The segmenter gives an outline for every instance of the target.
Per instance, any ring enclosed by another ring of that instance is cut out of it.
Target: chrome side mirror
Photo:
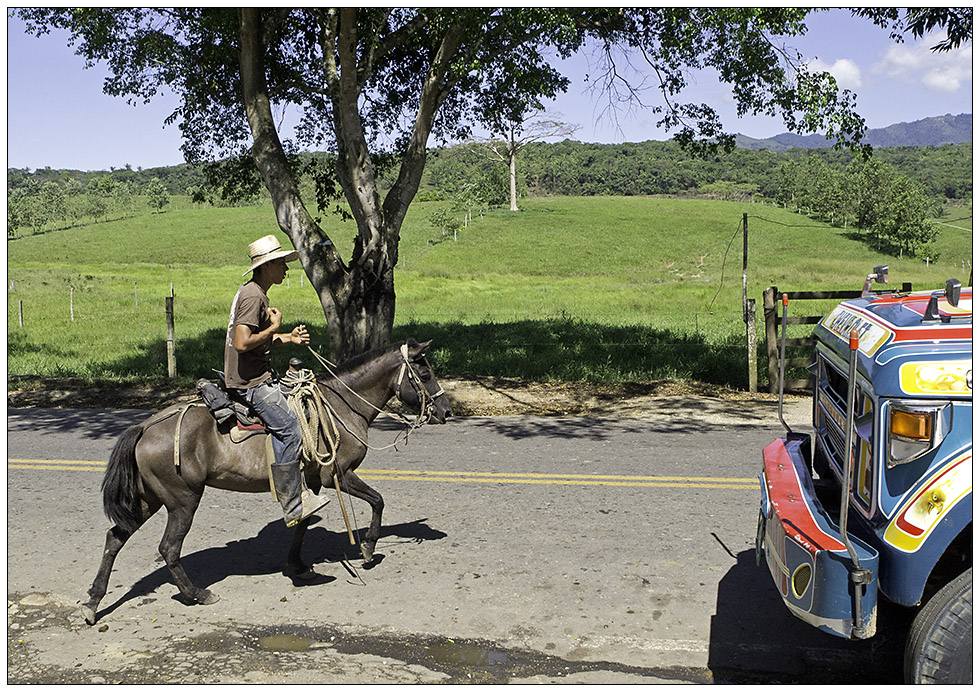
[[[862,297],[869,297],[873,296],[871,289],[872,281],[879,284],[886,284],[888,281],[888,265],[878,265],[873,268],[873,271],[867,277],[862,292]]]

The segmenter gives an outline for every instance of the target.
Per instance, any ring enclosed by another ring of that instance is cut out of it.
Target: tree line
[[[522,195],[621,195],[690,194],[728,200],[771,200],[845,227],[849,222],[864,230],[878,247],[916,254],[935,236],[923,219],[940,215],[944,202],[972,198],[972,144],[883,148],[875,150],[873,158],[866,162],[842,151],[796,149],[785,152],[743,149],[695,158],[670,141],[596,145],[569,140],[556,143],[533,142],[522,148],[517,163],[517,191]],[[86,221],[99,221],[166,209],[171,196],[183,195],[198,203],[224,204],[219,190],[209,189],[200,167],[185,165],[134,171],[131,167],[107,171],[87,172],[52,169],[8,169],[8,237],[21,227],[37,232],[50,227],[70,227]],[[452,209],[466,213],[506,205],[509,193],[509,171],[485,144],[471,143],[430,150],[418,200],[446,200]],[[446,231],[453,223],[449,215],[432,224]],[[312,198],[314,181],[301,179],[301,185]],[[258,198],[236,199],[230,203],[256,203]],[[328,203],[321,200],[320,211],[327,211]],[[297,157],[302,164],[310,155]],[[382,187],[392,184],[382,177]]]
[[[816,155],[802,160],[782,163],[775,178],[778,186],[776,200],[797,210],[846,229],[849,221],[863,231],[866,239],[880,250],[937,258],[937,251],[929,244],[938,236],[938,228],[928,218],[943,216],[945,208],[944,200],[928,196],[924,184],[903,174],[894,166],[876,159],[854,159],[846,167],[827,162]]]
[[[626,196],[693,193],[732,198],[757,197],[776,200],[779,193],[777,175],[782,165],[799,163],[814,157],[828,165],[844,167],[853,159],[850,153],[833,150],[794,149],[784,152],[742,149],[701,157],[692,157],[676,143],[651,141],[619,144],[595,144],[566,140],[558,143],[531,143],[523,149],[517,163],[517,184],[524,195],[564,195],[579,196],[602,195]],[[960,200],[972,197],[972,144],[884,148],[875,150],[873,158],[920,184],[928,197],[944,200]],[[430,152],[421,192],[431,197],[454,196],[458,188],[477,180],[484,181],[500,163],[493,161],[479,144],[468,144]]]
[[[88,222],[97,222],[133,216],[146,211],[160,212],[170,204],[170,193],[159,179],[153,177],[142,187],[132,182],[120,181],[109,175],[90,177],[87,184],[70,177],[63,182],[50,179],[43,182],[30,176],[23,176],[17,185],[10,185],[11,171],[8,172],[7,217],[8,237],[13,237],[18,229],[27,228],[36,234],[51,227],[64,228]]]
[[[111,167],[107,170],[85,171],[74,169],[56,169],[49,166],[32,170],[28,168],[7,168],[8,189],[24,186],[32,182],[43,183],[51,181],[64,185],[71,180],[85,188],[95,179],[107,176],[120,183],[127,183],[134,189],[143,189],[154,179],[160,182],[170,195],[184,195],[189,194],[188,190],[205,185],[205,176],[200,166],[185,164],[148,168],[138,167],[134,169],[131,164],[126,164],[122,167]]]
[[[517,186],[524,195],[693,195],[735,201],[771,201],[847,229],[848,224],[865,232],[865,238],[879,249],[893,253],[938,257],[931,244],[939,230],[927,219],[942,216],[948,202],[972,198],[972,144],[931,147],[898,147],[877,150],[870,160],[833,150],[793,150],[781,153],[742,149],[706,157],[688,157],[675,143],[649,142],[615,145],[585,144],[568,140],[555,144],[532,143],[522,150]],[[505,169],[478,144],[468,144],[438,151],[430,159],[420,199],[446,199],[458,210],[476,204],[490,207],[502,205],[507,197]]]

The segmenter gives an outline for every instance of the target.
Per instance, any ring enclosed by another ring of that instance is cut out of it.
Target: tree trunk
[[[337,146],[337,177],[358,228],[350,265],[344,263],[329,238],[311,217],[303,204],[275,126],[266,84],[261,10],[252,7],[239,9],[240,29],[240,67],[244,104],[253,139],[252,156],[274,203],[279,226],[290,237],[312,286],[317,292],[327,320],[331,357],[339,361],[390,342],[395,310],[394,269],[397,262],[401,225],[419,186],[426,157],[425,147],[439,108],[460,75],[448,75],[465,32],[461,21],[448,25],[425,80],[413,129],[403,156],[399,176],[382,203],[358,106],[371,65],[359,65],[357,8],[328,10],[319,38],[323,52],[324,76],[332,103],[333,123]]]
[[[516,155],[518,147],[515,137],[515,132],[512,126],[510,133],[510,140],[508,144],[509,181],[510,185],[510,211],[519,211],[517,204],[516,179]]]
[[[355,260],[351,268],[345,265],[333,244],[307,211],[301,199],[297,183],[290,170],[275,124],[266,88],[259,9],[245,8],[240,11],[240,63],[244,104],[253,139],[251,154],[272,198],[279,226],[291,240],[305,272],[318,296],[327,322],[330,357],[337,362],[389,342],[394,314],[393,264],[379,262],[375,252],[365,249],[364,232],[359,233]],[[368,235],[376,239],[383,236],[384,230],[377,214],[373,217],[360,212],[365,207],[352,205],[360,231],[363,224],[369,227]],[[299,316],[287,316],[287,323],[299,322]]]
[[[517,204],[516,179],[516,150],[512,147],[509,152],[510,192],[510,211],[519,211]]]

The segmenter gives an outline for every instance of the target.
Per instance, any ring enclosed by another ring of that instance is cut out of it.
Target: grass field
[[[873,265],[889,263],[893,283],[912,282],[915,288],[939,287],[951,275],[967,282],[972,243],[972,210],[942,219],[939,262],[895,258],[874,252],[856,235],[771,206],[713,201],[592,197],[524,199],[521,212],[491,211],[445,241],[428,220],[439,203],[414,204],[402,230],[401,257],[396,276],[397,305],[395,338],[434,339],[433,363],[440,374],[505,376],[547,381],[648,381],[673,378],[744,387],[747,381],[742,317],[742,214],[749,214],[748,294],[757,300],[759,343],[763,352],[762,291],[773,284],[785,290],[859,288]],[[164,300],[174,286],[178,373],[189,382],[219,367],[230,299],[243,280],[248,242],[276,229],[272,208],[266,207],[188,209],[8,240],[8,374],[122,379],[166,376]],[[272,303],[284,311],[287,324],[307,323],[315,346],[326,347],[325,321],[314,293],[296,264],[287,283],[271,290]],[[348,257],[355,227],[329,215],[323,222],[332,239]],[[280,369],[291,354],[284,351],[274,355]]]

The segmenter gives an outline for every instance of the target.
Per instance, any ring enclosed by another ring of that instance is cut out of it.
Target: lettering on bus
[[[822,321],[821,325],[844,341],[848,340],[851,330],[857,330],[859,338],[858,349],[869,357],[874,355],[889,339],[893,335],[891,331],[842,306],[838,306]]]

